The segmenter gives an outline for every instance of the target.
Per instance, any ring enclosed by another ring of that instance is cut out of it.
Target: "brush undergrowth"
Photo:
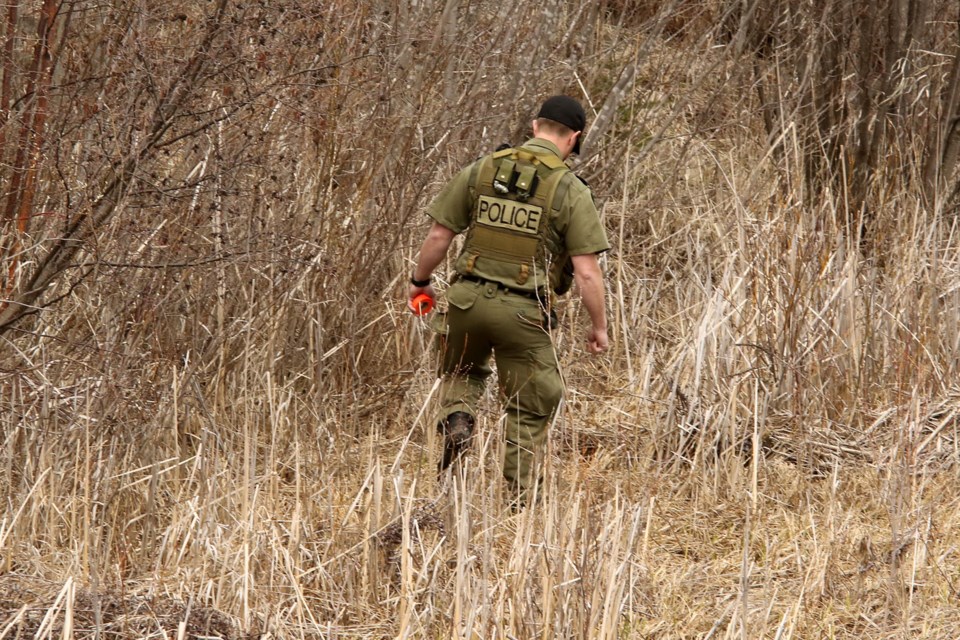
[[[0,499],[0,637],[260,638],[942,638],[960,635],[958,388],[960,265],[955,216],[922,197],[913,165],[890,158],[868,195],[866,224],[839,191],[811,197],[798,140],[783,135],[779,155],[769,152],[756,96],[712,25],[722,2],[627,10],[628,3],[547,3],[538,22],[524,19],[529,8],[485,3],[335,3],[312,12],[285,1],[238,7],[211,40],[231,65],[191,78],[190,113],[223,115],[196,134],[187,115],[171,121],[174,139],[130,174],[133,186],[82,240],[74,258],[87,277],[53,283],[62,299],[0,335]],[[423,207],[460,165],[504,140],[519,141],[541,97],[560,90],[582,98],[593,116],[610,107],[578,169],[592,182],[614,249],[604,257],[612,347],[603,357],[587,358],[581,342],[586,320],[575,297],[562,303],[558,345],[568,392],[551,434],[541,502],[516,514],[506,505],[498,469],[501,441],[496,390],[491,387],[472,454],[454,475],[437,480],[432,334],[404,309],[405,283],[425,226]],[[61,95],[62,139],[52,141],[44,191],[51,212],[90,195],[93,127],[123,129],[125,109],[69,112]],[[164,10],[133,2],[99,8],[104,38],[123,42],[133,25],[153,34],[136,57],[112,59],[108,99],[155,61],[174,61],[196,41],[189,28],[178,41],[163,26]],[[191,12],[174,20],[200,25]]]

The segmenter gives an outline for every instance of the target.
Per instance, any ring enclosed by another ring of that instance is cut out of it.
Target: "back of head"
[[[550,122],[558,124],[571,131],[584,131],[586,123],[586,115],[584,109],[578,101],[571,97],[563,95],[557,95],[549,98],[543,103],[537,115],[542,124],[552,127]],[[581,140],[584,135],[580,134],[573,149],[573,153],[579,153]],[[562,129],[554,129],[553,131],[561,135],[567,132]]]

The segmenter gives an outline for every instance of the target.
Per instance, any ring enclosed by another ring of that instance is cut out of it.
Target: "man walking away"
[[[439,465],[441,473],[470,445],[479,400],[491,371],[490,357],[495,359],[506,412],[504,475],[517,506],[525,504],[542,478],[536,459],[546,439],[548,427],[559,405],[564,388],[550,331],[555,323],[552,296],[565,294],[574,280],[591,322],[586,338],[588,351],[601,354],[608,346],[604,283],[597,256],[610,248],[588,185],[571,172],[563,161],[572,153],[578,153],[586,121],[585,111],[575,99],[560,95],[546,99],[532,124],[534,137],[519,147],[501,150],[482,158],[458,172],[427,209],[433,223],[423,243],[409,289],[410,300],[423,293],[435,297],[430,276],[444,258],[455,235],[466,233],[463,249],[455,264],[456,273],[447,292],[448,312],[441,318],[440,405],[438,429],[444,437],[444,453]]]

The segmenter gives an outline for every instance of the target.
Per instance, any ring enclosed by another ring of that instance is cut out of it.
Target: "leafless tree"
[[[906,173],[907,179],[922,189],[933,208],[956,189],[956,150],[960,139],[955,125],[960,107],[958,96],[957,17],[953,5],[935,0],[886,0],[876,3],[843,2],[822,0],[811,3],[734,3],[741,18],[736,37],[754,60],[755,82],[770,142],[780,147],[793,130],[802,142],[805,177],[812,198],[825,188],[847,194],[851,219],[871,219],[870,193],[874,182],[888,180],[887,172]]]

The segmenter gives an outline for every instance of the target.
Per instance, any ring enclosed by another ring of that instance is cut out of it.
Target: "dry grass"
[[[225,94],[221,75],[201,76],[183,103],[198,113],[230,109],[228,95],[250,103],[207,129],[142,160],[135,183],[113,212],[81,239],[76,259],[92,271],[80,282],[71,271],[54,285],[60,302],[0,335],[0,638],[774,638],[947,638],[960,636],[960,440],[959,243],[953,214],[925,205],[912,164],[891,160],[869,195],[870,226],[862,232],[842,193],[810,194],[797,141],[785,134],[782,158],[769,153],[746,66],[709,32],[720,3],[627,11],[622,3],[553,3],[538,22],[524,19],[528,6],[469,3],[335,3],[312,12],[283,3],[248,3],[218,36],[239,84]],[[615,251],[604,257],[613,346],[602,358],[587,358],[581,342],[585,319],[575,299],[564,303],[557,337],[568,394],[549,441],[542,501],[518,514],[509,511],[499,474],[500,432],[494,388],[486,399],[476,446],[460,472],[444,484],[434,478],[439,446],[433,425],[434,363],[429,329],[404,310],[403,285],[425,226],[421,210],[456,167],[504,139],[519,140],[524,122],[545,92],[578,94],[597,112],[631,63],[637,73],[579,168],[594,186]],[[63,132],[46,157],[45,208],[71,210],[93,187],[84,171],[96,154],[75,141],[122,119],[118,108],[89,116],[62,110]],[[194,45],[190,31],[174,42],[159,28],[137,58],[112,60],[117,85],[103,85],[106,101],[145,69]],[[33,227],[38,253],[60,228]]]

